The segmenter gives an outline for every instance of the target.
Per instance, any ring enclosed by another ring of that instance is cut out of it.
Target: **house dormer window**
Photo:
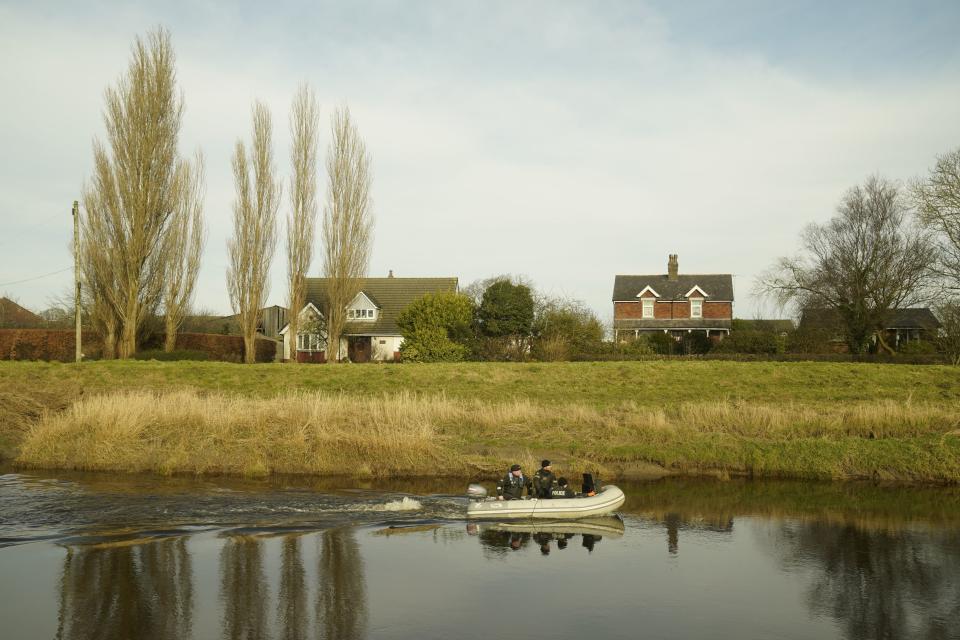
[[[703,318],[703,299],[696,298],[692,298],[690,301],[690,318]]]
[[[655,300],[651,298],[646,298],[642,300],[642,318],[654,318],[654,308]]]
[[[347,318],[351,320],[376,320],[376,309],[370,309],[362,308],[360,309],[347,309]]]

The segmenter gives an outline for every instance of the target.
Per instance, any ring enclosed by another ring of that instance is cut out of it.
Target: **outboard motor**
[[[585,496],[591,496],[596,495],[596,488],[592,473],[583,473],[582,494]]]
[[[468,486],[467,495],[470,499],[478,501],[482,501],[487,497],[488,493],[486,488],[482,485],[473,483]]]

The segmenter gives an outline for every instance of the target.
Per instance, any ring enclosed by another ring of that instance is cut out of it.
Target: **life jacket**
[[[536,494],[539,497],[550,497],[555,481],[554,473],[540,469],[534,476],[533,483]]]
[[[561,487],[557,486],[551,490],[551,498],[566,498],[573,497],[573,492],[567,487]]]

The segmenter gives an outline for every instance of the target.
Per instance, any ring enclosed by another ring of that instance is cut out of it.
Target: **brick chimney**
[[[394,278],[394,274],[392,269],[390,270],[389,271],[388,278]]]
[[[678,277],[678,258],[677,254],[670,254],[668,261],[668,280],[676,280]]]

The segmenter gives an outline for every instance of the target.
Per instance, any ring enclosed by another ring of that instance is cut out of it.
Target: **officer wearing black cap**
[[[550,459],[541,461],[541,469],[537,471],[533,482],[535,490],[536,496],[540,498],[548,498],[552,497],[552,491],[556,478],[552,471]]]
[[[530,481],[524,477],[521,468],[520,464],[513,464],[508,472],[498,483],[496,488],[497,492],[498,500],[518,500],[522,498],[523,488],[527,489],[528,495],[532,495],[532,486]]]

